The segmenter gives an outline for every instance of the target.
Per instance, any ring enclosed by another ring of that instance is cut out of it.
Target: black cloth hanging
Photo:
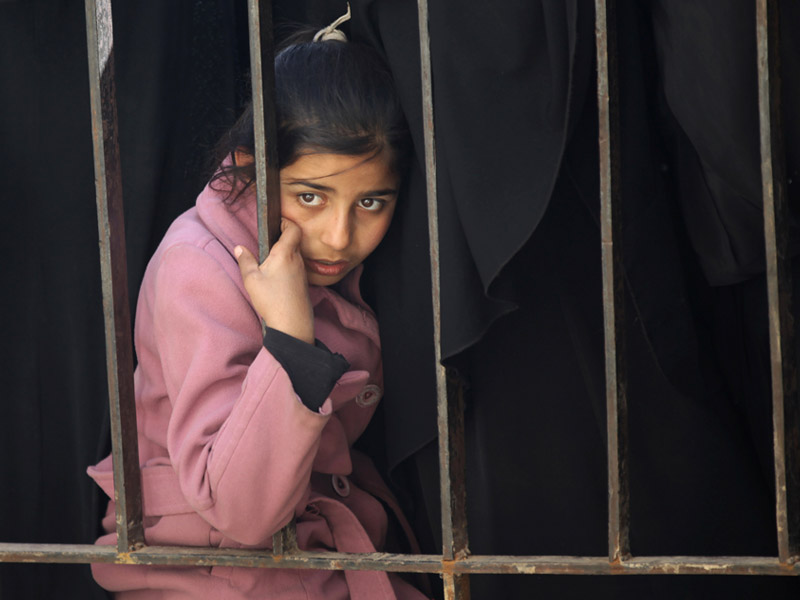
[[[430,6],[441,242],[443,353],[467,384],[467,479],[471,550],[477,554],[606,554],[605,418],[599,246],[593,16],[591,2],[541,2],[485,5],[434,3]],[[718,359],[719,331],[747,326],[747,316],[732,322],[718,304],[711,315],[703,313],[713,292],[700,270],[708,261],[692,236],[691,198],[680,191],[685,184],[670,138],[668,104],[661,70],[665,61],[686,61],[665,36],[652,34],[665,10],[676,12],[674,31],[693,18],[689,3],[660,7],[619,1],[624,233],[630,420],[632,543],[635,554],[776,554],[770,473],[760,467],[755,447],[769,436],[735,401]],[[418,527],[433,553],[438,549],[438,479],[431,369],[430,315],[423,176],[419,161],[412,172],[392,231],[367,268],[367,283],[381,321],[387,389],[383,409],[388,467],[416,502]],[[797,593],[798,582],[767,578],[558,578],[473,576],[472,598],[582,597],[613,598],[788,597]],[[423,144],[417,67],[407,57],[418,50],[413,7],[377,0],[355,4],[354,34],[382,47],[397,78],[419,155]],[[715,36],[731,36],[731,32],[700,29],[706,37],[695,40],[714,60]],[[752,11],[738,10],[730,18],[737,29],[753,27]],[[702,88],[717,103],[730,102],[728,86]],[[738,127],[752,132],[750,112]],[[738,83],[741,93],[755,84],[752,78]],[[738,51],[741,56],[754,49],[748,40]],[[727,143],[718,137],[707,150]],[[722,360],[738,359],[731,350]]]
[[[650,10],[659,81],[665,103],[664,118],[676,170],[677,196],[691,242],[707,280],[711,285],[720,286],[742,282],[764,272],[765,268],[759,129],[755,11],[756,3],[741,1],[722,4],[708,0],[697,2],[653,2]],[[793,255],[798,249],[797,205],[800,200],[800,116],[794,108],[800,98],[800,41],[797,34],[800,12],[797,2],[777,2],[781,18],[782,114],[789,184],[787,191],[793,211],[790,223]]]

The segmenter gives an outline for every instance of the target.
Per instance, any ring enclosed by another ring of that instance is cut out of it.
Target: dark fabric
[[[286,371],[298,396],[306,407],[313,411],[318,411],[330,393],[338,379],[348,370],[350,365],[341,354],[331,352],[321,341],[316,340],[313,346],[294,337],[272,328],[266,328],[263,341],[264,346],[276,359]]]
[[[580,110],[589,80],[592,52],[576,52],[578,35],[577,1],[514,2],[504,7],[486,7],[493,17],[487,20],[481,11],[455,10],[446,3],[431,3],[430,14],[437,132],[446,131],[446,137],[437,137],[438,194],[442,243],[441,251],[443,311],[443,355],[452,356],[476,342],[496,318],[514,309],[513,300],[496,293],[486,293],[502,268],[534,231],[549,201],[575,106]],[[360,17],[353,22],[354,33],[383,46],[400,87],[404,108],[415,129],[415,145],[421,163],[423,153],[418,62],[407,60],[411,51],[418,55],[415,11],[398,3],[365,2],[354,6]],[[404,261],[408,244],[420,245],[420,219],[410,216],[401,222],[414,221],[414,236],[405,233],[401,255]],[[370,14],[376,14],[375,30],[364,32]],[[424,204],[424,198],[415,194],[409,202]],[[423,173],[414,169],[410,186]],[[502,110],[490,110],[503,98]],[[526,35],[508,35],[513,31],[524,31]]]
[[[594,32],[591,3],[541,3],[495,3],[472,11],[460,3],[436,3],[430,7],[437,154],[442,302],[443,354],[463,378],[467,397],[467,502],[472,552],[499,554],[606,554],[605,401],[600,260],[596,106],[593,79]],[[726,251],[702,238],[703,228],[729,227],[725,234],[755,248],[746,237],[762,226],[751,222],[743,233],[723,220],[702,224],[703,205],[694,204],[672,128],[682,115],[672,114],[659,69],[666,63],[691,70],[692,55],[676,41],[654,35],[663,6],[620,1],[619,23],[625,321],[630,421],[632,544],[636,554],[775,554],[774,508],[764,442],[769,439],[767,369],[757,360],[741,371],[741,353],[723,350],[721,332],[739,333],[765,357],[765,323],[748,319],[740,309],[733,321],[701,270]],[[420,158],[410,174],[394,228],[369,263],[365,283],[381,321],[387,394],[384,403],[388,463],[396,480],[414,497],[415,520],[431,553],[439,550],[439,497],[434,394],[421,393],[418,382],[433,379],[430,316],[424,184]],[[472,598],[611,598],[794,597],[799,582],[770,578],[557,578],[477,576],[472,578]],[[418,68],[406,58],[417,51],[413,7],[377,1],[357,5],[353,31],[383,48],[397,77],[420,157],[423,126],[418,101]],[[713,106],[739,102],[742,89],[752,93],[752,75],[737,88],[679,85],[671,94],[708,94],[701,112],[693,114],[690,99],[678,98],[699,131],[708,136],[710,146],[691,151],[732,153],[757,175],[759,157],[727,147],[729,137],[715,134]],[[693,49],[713,69],[717,36],[735,37],[735,32],[700,27]],[[731,373],[750,378],[758,392],[744,411],[732,392]],[[663,3],[681,14],[671,29],[691,33],[692,3]],[[737,29],[755,30],[751,12],[738,10],[730,18]],[[748,110],[734,118],[737,131],[752,132],[755,114]],[[726,210],[742,224],[748,215],[731,202]],[[749,41],[735,51],[740,58],[753,50]],[[726,203],[718,189],[709,202]]]
[[[84,474],[86,464],[98,457],[98,446],[104,422],[105,379],[96,374],[104,372],[102,320],[93,183],[85,44],[75,43],[83,34],[83,6],[71,8],[65,3],[0,3],[0,127],[0,161],[3,171],[2,193],[4,214],[0,222],[0,247],[4,255],[3,276],[9,283],[0,289],[1,370],[5,431],[0,440],[0,540],[16,542],[91,542],[98,525],[93,486]],[[90,580],[88,565],[0,565],[0,596],[4,598],[48,598],[74,586],[76,597],[99,598],[105,595]]]
[[[495,289],[497,273],[529,237],[547,207],[574,111],[582,109],[590,80],[593,41],[591,12],[581,11],[580,33],[576,2],[544,2],[491,7],[491,20],[481,11],[459,10],[442,2],[431,6],[430,20],[437,144],[443,355],[450,358],[476,341],[498,317],[514,310],[517,300],[514,289]],[[403,106],[411,126],[417,158],[407,178],[405,194],[395,216],[395,225],[368,263],[365,293],[373,295],[387,343],[383,345],[387,391],[401,399],[415,394],[416,410],[407,410],[401,401],[384,405],[391,426],[386,435],[389,464],[396,465],[435,436],[435,403],[431,396],[413,392],[409,372],[424,389],[435,390],[431,362],[433,358],[426,215],[423,161],[424,152],[419,64],[407,58],[419,54],[415,7],[393,2],[354,3],[353,35],[382,48],[397,80]],[[538,33],[517,36],[517,31]]]
[[[467,488],[471,549],[473,553],[603,555],[607,548],[604,383],[602,357],[599,244],[596,222],[571,181],[567,177],[557,185],[552,204],[536,233],[508,267],[507,275],[522,268],[527,277],[515,277],[523,301],[518,311],[499,320],[459,366],[468,377],[467,448]],[[751,448],[743,418],[718,390],[707,385],[684,393],[671,385],[655,360],[639,315],[627,321],[630,421],[632,544],[634,554],[775,554],[772,501]],[[792,597],[798,582],[763,578],[690,578],[684,577],[610,578],[477,576],[471,579],[473,598],[705,598]],[[426,506],[434,507],[430,527],[438,537],[437,450],[432,444],[414,456]],[[628,310],[636,311],[632,296],[626,296]]]
[[[744,0],[721,3],[710,0],[692,2],[654,1],[650,10],[660,82],[673,122],[679,201],[693,246],[708,281],[714,286],[738,283],[763,272],[765,268],[758,105],[755,3]],[[782,19],[781,41],[783,126],[789,182],[787,195],[795,213],[791,221],[792,253],[797,254],[800,243],[796,213],[800,200],[800,114],[791,108],[800,104],[800,37],[797,32],[800,21],[800,6],[795,2],[781,0],[777,3]]]
[[[774,488],[773,447],[771,397],[771,364],[769,352],[769,335],[766,284],[766,276],[760,275],[738,284],[713,288],[704,300],[709,309],[711,335],[711,345],[707,350],[716,360],[724,377],[725,392],[745,416],[748,429],[753,440],[766,487]],[[800,261],[794,259],[792,266],[792,287],[793,314],[800,314]],[[800,338],[795,336],[795,355],[800,357]]]
[[[467,429],[467,491],[472,553],[604,555],[607,543],[604,387],[601,337],[593,333],[602,329],[597,232],[587,211],[567,184],[557,186],[554,203],[530,243],[521,252],[509,268],[524,267],[531,276],[527,290],[535,293],[512,314],[500,320],[471,351],[461,370],[469,374]],[[632,544],[634,554],[775,554],[771,499],[747,440],[747,430],[733,408],[717,402],[713,397],[685,396],[669,384],[653,359],[642,326],[630,319],[627,330],[629,354],[630,448]],[[763,578],[568,578],[481,576],[471,578],[473,598],[702,598],[706,596],[733,598],[787,598],[796,593],[798,582]],[[438,506],[437,450],[434,446],[415,455],[427,506]],[[569,240],[568,251],[554,255],[549,249],[560,240]],[[430,524],[438,538],[436,508]]]

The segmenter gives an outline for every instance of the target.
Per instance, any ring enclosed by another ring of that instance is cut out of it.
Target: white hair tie
[[[344,33],[336,28],[351,18],[351,14],[349,2],[347,4],[347,12],[325,28],[320,29],[314,36],[313,41],[322,41],[333,40],[345,42],[348,40]]]

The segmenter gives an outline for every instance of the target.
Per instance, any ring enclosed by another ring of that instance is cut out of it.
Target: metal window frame
[[[132,372],[133,358],[127,283],[120,167],[115,99],[111,0],[85,0],[97,201],[115,485],[117,546],[0,543],[0,562],[82,563],[99,562],[148,565],[228,566],[340,570],[349,569],[441,574],[446,599],[469,599],[469,574],[699,574],[800,575],[800,407],[798,403],[791,309],[791,281],[789,271],[786,184],[780,110],[777,0],[756,0],[759,103],[772,382],[778,557],[631,556],[629,540],[630,523],[627,462],[627,421],[622,260],[620,243],[621,207],[615,11],[616,0],[595,0],[600,164],[602,266],[606,372],[609,513],[608,557],[469,555],[466,507],[462,390],[441,364],[441,319],[433,93],[427,0],[418,0],[421,69],[436,371],[443,544],[442,555],[318,553],[298,550],[292,523],[273,537],[273,553],[265,551],[146,545],[144,539]],[[255,130],[260,256],[267,256],[270,240],[276,239],[280,222],[278,198],[277,156],[274,115],[264,111],[264,99],[274,99],[274,81],[271,1],[248,0]]]

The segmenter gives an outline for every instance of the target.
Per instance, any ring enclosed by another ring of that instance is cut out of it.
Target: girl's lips
[[[341,261],[331,262],[306,259],[305,262],[307,267],[310,271],[323,276],[337,276],[345,273],[349,265],[348,261]]]

